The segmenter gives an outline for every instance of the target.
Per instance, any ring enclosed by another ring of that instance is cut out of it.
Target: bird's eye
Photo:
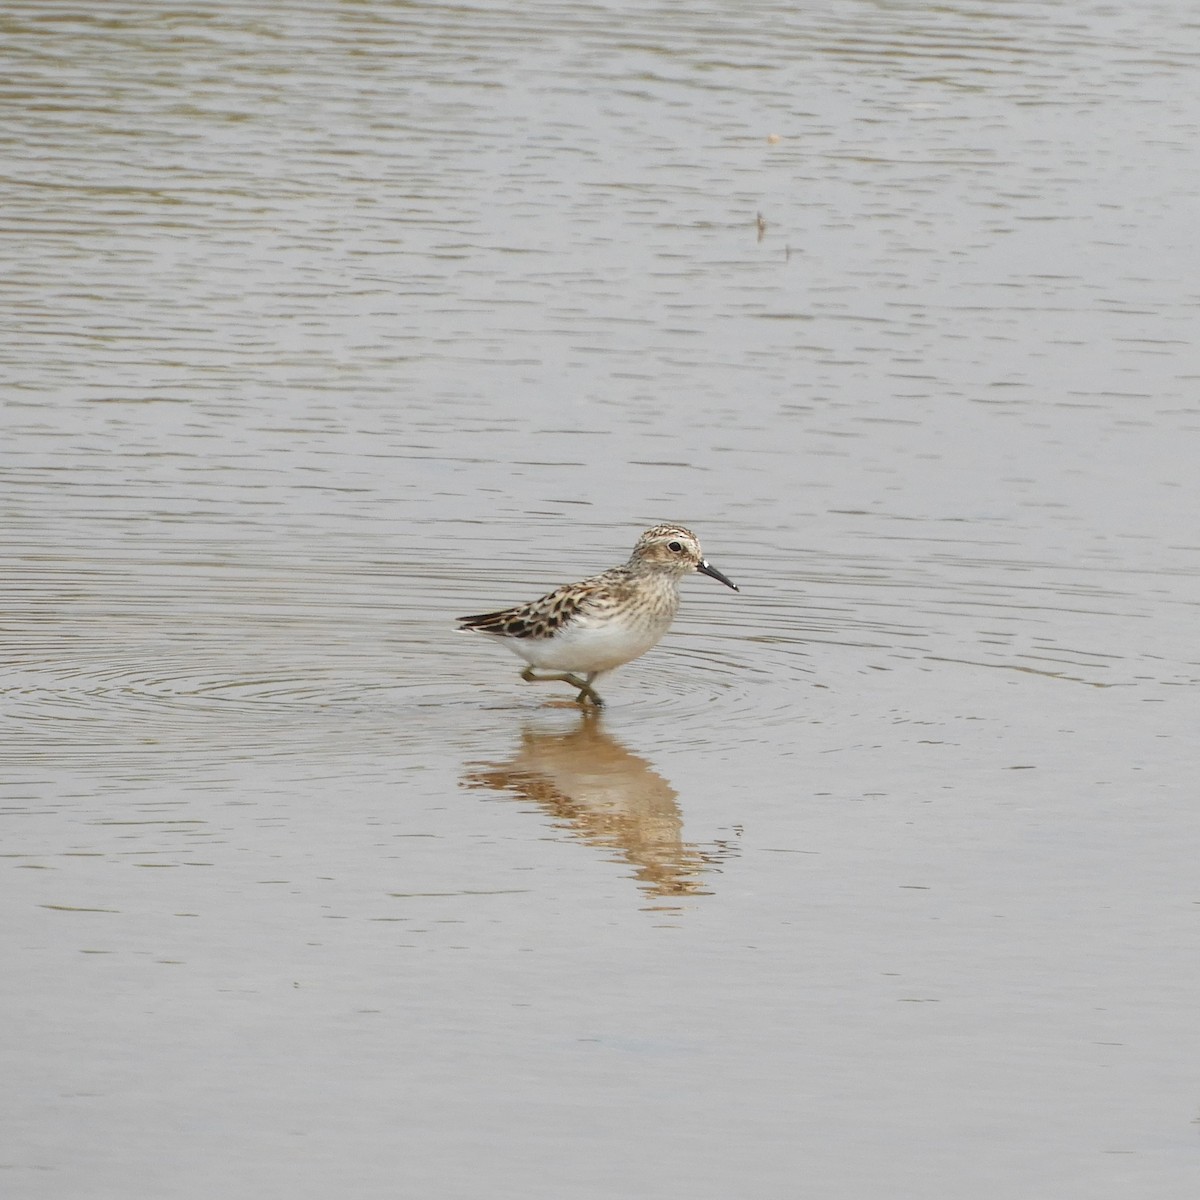
[[[672,541],[668,543],[668,549],[673,552],[678,553],[682,552],[682,546],[680,542],[676,541]]]

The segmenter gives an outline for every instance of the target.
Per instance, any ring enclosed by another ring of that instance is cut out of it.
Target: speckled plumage
[[[656,644],[669,627],[679,607],[679,581],[695,570],[710,575],[736,591],[738,587],[704,560],[697,537],[682,526],[660,525],[643,532],[628,562],[577,583],[564,585],[533,602],[500,611],[459,618],[460,630],[484,633],[501,640],[529,664],[521,677],[529,681],[565,681],[579,688],[579,702],[603,703],[590,685],[597,675],[635,659]],[[534,668],[557,671],[555,675],[534,675]]]

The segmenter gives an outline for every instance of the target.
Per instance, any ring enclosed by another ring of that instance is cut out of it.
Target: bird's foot
[[[589,703],[598,708],[605,704],[591,685],[596,673],[589,673],[585,679],[568,672],[543,675],[536,674],[533,667],[529,666],[521,674],[522,680],[530,682],[566,682],[580,691],[575,701],[582,706]]]

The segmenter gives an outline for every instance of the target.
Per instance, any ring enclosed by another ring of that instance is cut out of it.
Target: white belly
[[[501,639],[515,653],[536,668],[583,673],[607,671],[635,659],[655,645],[670,626],[670,614],[659,617],[645,617],[631,621],[610,618],[595,624],[574,620],[549,639],[519,638],[506,637]]]

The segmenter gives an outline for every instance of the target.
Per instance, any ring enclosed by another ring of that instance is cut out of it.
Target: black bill
[[[719,581],[735,591],[741,590],[728,578],[716,568],[712,566],[706,561],[701,560],[696,569],[700,572],[709,576]]]

